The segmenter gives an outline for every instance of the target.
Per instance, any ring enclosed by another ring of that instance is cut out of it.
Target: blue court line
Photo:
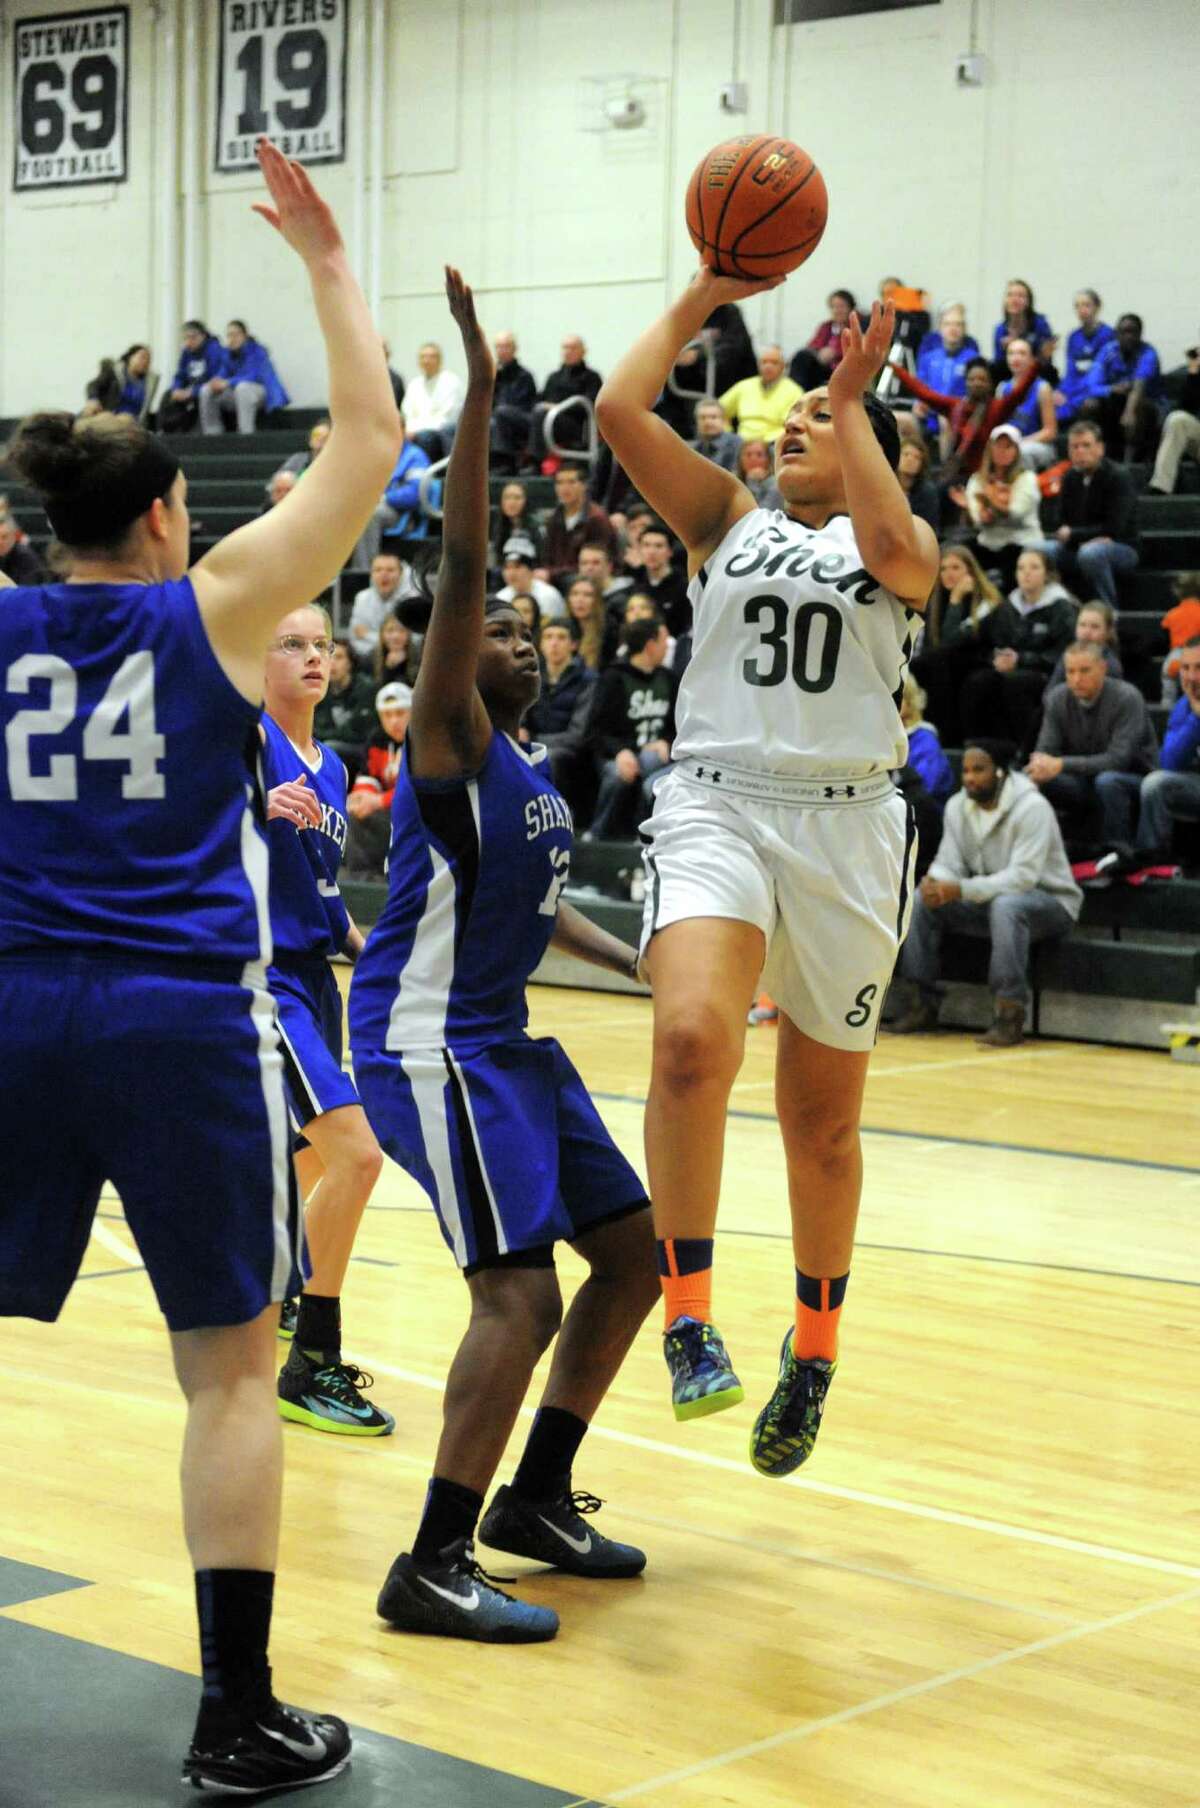
[[[864,1134],[912,1141],[945,1143],[966,1147],[1035,1155],[1103,1165],[1114,1165],[1155,1172],[1194,1175],[1198,1169],[1177,1164],[1020,1144],[950,1135],[930,1130],[906,1130],[871,1126],[864,1123],[860,1127]],[[774,1113],[732,1108],[725,1113],[728,1118],[774,1123],[778,1120]],[[593,1091],[593,1099],[643,1106],[647,1103],[646,1099],[637,1095]]]

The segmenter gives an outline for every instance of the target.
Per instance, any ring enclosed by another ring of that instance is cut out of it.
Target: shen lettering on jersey
[[[821,551],[819,544],[797,545],[795,537],[773,521],[768,521],[755,531],[722,568],[727,577],[738,578],[759,574],[767,578],[782,576],[794,579],[807,574],[810,582],[819,586],[829,586],[859,605],[871,605],[883,599],[885,591],[861,564],[849,572],[844,568],[852,562],[842,553]]]
[[[563,829],[573,833],[573,819],[571,811],[563,799],[556,793],[545,792],[529,799],[524,808],[524,817],[527,827],[526,841],[533,841],[543,834],[555,829]]]

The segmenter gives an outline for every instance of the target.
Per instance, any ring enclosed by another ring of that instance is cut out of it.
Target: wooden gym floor
[[[393,1554],[410,1543],[436,1438],[441,1382],[464,1319],[464,1293],[417,1188],[390,1165],[368,1211],[346,1298],[347,1351],[376,1376],[376,1397],[398,1415],[394,1438],[359,1444],[288,1426],[285,1530],[273,1655],[284,1694],[369,1728],[353,1771],[328,1788],[322,1803],[491,1808],[643,1803],[652,1808],[1194,1808],[1200,1801],[1200,1423],[1200,1174],[1195,1167],[1198,1071],[1148,1053],[1049,1043],[991,1053],[960,1034],[880,1041],[866,1098],[866,1187],[837,1377],[815,1458],[797,1478],[772,1485],[748,1469],[745,1444],[792,1308],[783,1165],[770,1107],[775,1034],[753,1030],[731,1118],[717,1260],[717,1314],[748,1392],[744,1408],[686,1427],[671,1418],[656,1317],[648,1324],[581,1454],[576,1480],[608,1501],[604,1524],[650,1552],[644,1580],[591,1585],[495,1556],[499,1572],[523,1571],[521,1595],[561,1610],[557,1642],[518,1650],[402,1638],[376,1622],[373,1599]],[[81,1282],[56,1328],[0,1323],[0,1674],[9,1673],[4,1745],[22,1752],[19,1791],[0,1762],[2,1808],[135,1808],[175,1799],[173,1764],[188,1731],[196,1671],[191,1590],[179,1532],[175,1475],[182,1414],[148,1285],[112,1196],[103,1203]],[[639,1166],[651,1016],[643,999],[535,988],[533,1029],[559,1036],[595,1091],[615,1136]],[[568,1291],[581,1271],[567,1250],[559,1266]]]

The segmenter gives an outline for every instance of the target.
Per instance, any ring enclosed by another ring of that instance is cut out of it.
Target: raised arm
[[[337,577],[382,493],[398,454],[399,423],[379,336],[349,265],[335,219],[301,166],[288,160],[264,139],[259,141],[258,158],[273,204],[254,207],[305,262],[328,359],[331,434],[321,454],[298,487],[277,507],[223,539],[191,572],[203,621],[217,657],[235,686],[252,702],[262,698],[263,647],[277,619],[316,596]]]
[[[423,646],[410,723],[408,759],[416,776],[451,776],[480,766],[491,736],[491,724],[476,687],[476,673],[484,626],[488,548],[488,459],[495,368],[491,350],[477,320],[472,292],[456,269],[445,268],[446,298],[462,336],[468,375],[467,389],[445,478],[442,554],[433,610]]]
[[[911,607],[923,611],[939,569],[937,538],[927,523],[913,515],[911,507],[874,434],[863,403],[863,393],[883,364],[892,341],[895,309],[874,304],[866,333],[853,313],[843,335],[844,355],[829,379],[828,391],[850,515],[859,552],[869,574]]]
[[[749,490],[737,478],[690,448],[652,409],[683,347],[698,335],[705,321],[720,303],[737,301],[777,286],[777,282],[741,283],[719,277],[703,265],[686,291],[628,351],[604,383],[596,402],[597,419],[603,436],[640,493],[670,525],[688,549],[690,569],[696,570],[736,520],[757,506]]]

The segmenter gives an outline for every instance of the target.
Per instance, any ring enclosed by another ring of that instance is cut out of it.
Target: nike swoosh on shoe
[[[365,1420],[371,1417],[373,1410],[371,1406],[366,1404],[358,1408],[341,1402],[322,1402],[306,1395],[303,1399],[303,1404],[313,1413],[322,1414],[328,1412],[332,1406],[334,1412],[349,1416],[359,1420]]]
[[[549,1530],[557,1536],[570,1548],[578,1554],[583,1555],[590,1553],[592,1549],[592,1540],[590,1532],[585,1531],[581,1539],[572,1535],[543,1515],[539,1513],[537,1517]]]
[[[457,1608],[469,1612],[475,1612],[480,1604],[480,1598],[477,1590],[473,1587],[468,1595],[443,1588],[425,1576],[419,1576],[418,1579],[429,1589]]]
[[[283,1745],[299,1757],[312,1761],[319,1761],[328,1756],[328,1746],[323,1738],[315,1733],[304,1743],[293,1739],[287,1735],[258,1723],[258,1731]]]

